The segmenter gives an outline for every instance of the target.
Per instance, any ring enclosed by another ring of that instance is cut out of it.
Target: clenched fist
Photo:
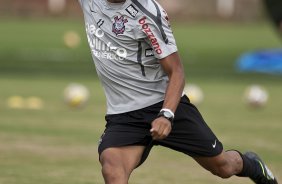
[[[163,117],[160,117],[156,119],[151,123],[152,127],[150,131],[153,139],[156,140],[160,140],[164,139],[170,134],[172,127],[171,122],[167,119]]]

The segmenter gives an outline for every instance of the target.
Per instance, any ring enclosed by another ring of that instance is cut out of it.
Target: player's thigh
[[[102,166],[107,166],[113,168],[120,168],[124,169],[130,174],[134,169],[139,164],[146,146],[124,146],[122,147],[118,147],[108,148],[103,151],[100,156],[100,162]]]

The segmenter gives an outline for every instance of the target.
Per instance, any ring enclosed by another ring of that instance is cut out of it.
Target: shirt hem
[[[150,103],[142,104],[142,106],[138,106],[137,108],[132,108],[119,111],[111,112],[113,111],[107,111],[106,115],[113,115],[127,113],[133,111],[139,110],[147,107],[158,103],[165,100],[163,99],[165,98],[162,98],[158,100],[151,102],[150,100]]]

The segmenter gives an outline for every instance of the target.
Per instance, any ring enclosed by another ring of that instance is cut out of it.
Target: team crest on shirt
[[[129,21],[125,18],[123,17],[125,16],[119,16],[121,17],[116,16],[114,19],[114,22],[112,28],[112,32],[116,34],[117,36],[124,33],[125,29],[125,24]]]

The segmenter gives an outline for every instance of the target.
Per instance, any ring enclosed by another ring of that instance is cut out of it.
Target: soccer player
[[[183,95],[184,81],[185,76],[178,52],[176,43],[165,10],[154,0],[79,0],[84,14],[87,37],[97,72],[105,92],[107,103],[106,128],[100,140],[98,149],[100,162],[102,166],[102,173],[106,184],[127,184],[132,171],[143,163],[154,145],[160,145],[183,153],[192,157],[203,167],[219,177],[228,178],[234,175],[251,178],[256,184],[277,184],[277,181],[261,159],[253,151],[243,154],[236,150],[224,151],[222,144],[205,122],[197,108],[190,102],[187,96]]]

